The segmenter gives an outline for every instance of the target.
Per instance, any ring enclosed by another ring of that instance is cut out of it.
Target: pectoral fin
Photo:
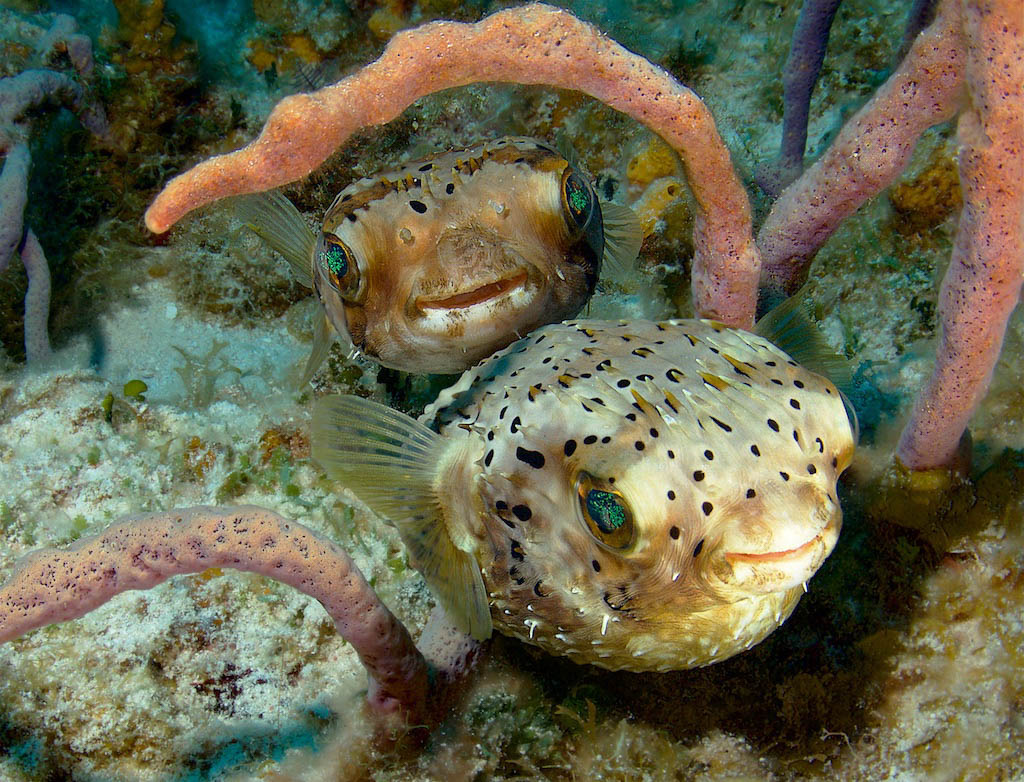
[[[604,228],[605,248],[602,265],[609,277],[616,282],[623,283],[636,277],[636,262],[643,239],[642,226],[636,214],[629,207],[601,200],[600,204]]]
[[[436,485],[440,470],[448,457],[449,441],[408,416],[375,402],[352,396],[335,396],[321,399],[313,412],[312,456],[335,478],[350,488],[376,512],[394,522],[412,560],[460,630],[481,641],[490,636],[492,629],[487,594],[479,568],[471,553],[459,548],[446,524],[441,492],[443,488]]]

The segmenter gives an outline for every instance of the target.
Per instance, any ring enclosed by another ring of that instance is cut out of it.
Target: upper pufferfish
[[[334,331],[352,347],[388,367],[421,374],[460,372],[536,327],[576,315],[593,293],[604,259],[611,267],[622,268],[635,259],[642,237],[637,219],[627,207],[600,202],[590,184],[563,155],[542,142],[525,138],[503,138],[466,149],[437,154],[352,183],[340,192],[325,215],[319,236],[313,233],[293,205],[279,193],[238,199],[237,211],[243,220],[288,260],[303,285],[314,288]],[[306,379],[315,371],[330,345],[330,331],[321,317]]]
[[[835,546],[842,520],[835,482],[853,456],[855,433],[841,394],[831,381],[804,368],[762,336],[702,320],[611,322],[584,320],[543,327],[472,369],[428,407],[419,422],[369,400],[342,396],[322,399],[313,416],[313,456],[370,506],[396,524],[413,561],[456,623],[479,639],[495,629],[576,661],[633,671],[682,669],[720,661],[759,642],[790,615],[810,578]]]

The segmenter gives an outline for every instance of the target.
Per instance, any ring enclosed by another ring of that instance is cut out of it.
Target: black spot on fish
[[[355,213],[354,213],[349,212],[346,216],[349,221],[354,223],[358,219]]]
[[[422,172],[430,171],[433,167],[433,163],[428,163],[424,165],[423,165],[418,168],[419,171]]]
[[[595,572],[600,572],[601,568],[600,563],[596,560],[592,560],[592,567]]]
[[[541,592],[542,581],[538,580],[534,585],[533,590],[535,594],[539,597],[544,597],[549,596]]]
[[[510,428],[510,432],[514,434],[518,431],[521,426],[521,420],[519,416],[515,416],[511,423]]]
[[[656,438],[659,437],[659,433],[657,429],[653,427],[649,429],[649,433],[652,438]]]
[[[800,441],[799,431],[794,429],[792,435],[793,433],[793,438],[795,442],[799,443]]]
[[[766,420],[768,425],[774,432],[779,432],[780,430],[779,424],[773,419],[770,418]]]
[[[802,381],[798,380],[794,380],[793,385],[798,388],[802,389],[806,386],[805,385]]]
[[[637,417],[635,413],[629,413],[624,417],[628,420],[632,421],[636,421]]]
[[[669,500],[673,500],[677,497],[676,496],[675,492],[672,490],[668,490],[667,492],[667,496]]]
[[[571,456],[575,451],[577,447],[577,443],[574,439],[570,439],[565,442],[563,449],[564,455],[567,457]]]
[[[674,459],[675,457],[674,451],[670,449],[670,450],[667,451],[667,455],[669,459]]]
[[[455,187],[453,183],[448,183],[445,188],[445,192],[449,195],[453,194]]]
[[[535,469],[542,469],[545,464],[545,457],[541,452],[527,449],[521,447],[517,447],[516,454],[517,459],[527,464]]]
[[[817,470],[814,464],[808,464],[807,467],[807,472],[812,475],[816,474]]]
[[[525,557],[521,544],[515,540],[511,540],[510,549],[510,554],[512,558],[518,561],[524,561]]]
[[[532,516],[532,511],[527,505],[519,504],[512,507],[513,514],[521,521],[528,521]]]
[[[761,454],[759,449],[757,445],[753,443],[750,447],[750,451],[754,456],[759,457]]]
[[[488,450],[485,456],[484,461],[485,466],[489,467],[492,461],[494,454],[493,448],[492,450]]]
[[[634,446],[637,451],[643,451],[645,448],[645,444],[641,441],[637,440],[639,441],[635,441]]]
[[[705,473],[701,470],[696,470],[693,474],[694,481],[699,482],[703,481],[705,477]]]
[[[704,453],[704,457],[708,460],[710,461],[714,459],[714,453],[710,450],[705,450]]]
[[[746,498],[750,499],[755,497],[756,493],[754,489],[752,488],[751,488],[747,490],[746,494]]]
[[[704,543],[704,539],[701,539],[696,545],[693,552],[693,557],[697,557],[701,552]]]
[[[680,536],[680,529],[676,526],[672,526],[669,531],[670,537],[674,540],[678,540]]]
[[[824,447],[822,439],[820,437],[816,437],[815,442],[818,446],[819,453],[823,453]]]
[[[603,444],[607,444],[611,442],[611,437],[609,436],[605,436],[601,438],[601,443]]]
[[[500,511],[504,511],[508,509],[507,501],[501,500],[497,500],[495,504],[496,509]]]
[[[784,481],[789,481],[790,477],[790,476],[787,472],[781,471],[780,470],[780,475]]]
[[[598,439],[596,435],[588,435],[583,439],[584,444],[589,445],[595,443]]]
[[[630,384],[630,380],[625,378],[618,380],[616,386],[622,388],[628,387]]]
[[[712,421],[721,428],[724,432],[732,432],[732,427],[721,421],[715,417],[711,416]]]
[[[707,516],[711,514],[713,510],[713,506],[711,502],[705,501],[702,505],[702,509],[703,513]]]

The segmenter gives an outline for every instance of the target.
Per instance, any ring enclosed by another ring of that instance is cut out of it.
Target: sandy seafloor
[[[840,488],[846,519],[840,542],[791,620],[753,651],[707,669],[663,675],[610,673],[557,660],[502,638],[494,639],[450,716],[422,747],[379,752],[370,748],[359,704],[366,679],[319,604],[258,576],[213,570],[119,597],[80,620],[42,629],[0,647],[0,780],[374,779],[781,779],[1006,780],[1024,778],[1024,442],[1020,312],[1015,317],[991,392],[973,420],[974,460],[969,478],[942,491],[885,490],[883,476],[913,395],[928,375],[934,348],[934,300],[955,227],[956,209],[910,231],[884,194],[844,225],[816,260],[809,289],[831,344],[865,367],[876,389],[862,412],[866,437]],[[210,211],[185,221],[163,245],[148,239],[136,214],[103,217],[88,229],[106,260],[112,291],[84,327],[61,320],[50,365],[28,368],[11,358],[0,376],[0,579],[25,552],[90,534],[128,513],[219,502],[263,504],[333,537],[345,546],[394,612],[418,634],[433,601],[418,574],[408,567],[396,534],[308,461],[308,428],[312,398],[346,388],[409,407],[424,400],[423,384],[377,375],[370,363],[347,369],[337,353],[309,388],[296,391],[295,378],[309,349],[302,297],[278,314],[247,304],[246,290],[288,273],[223,213]],[[715,7],[665,3],[608,7],[591,19],[658,62],[687,62],[685,77],[708,102],[761,217],[767,205],[750,180],[754,164],[773,156],[779,135],[778,76],[798,6],[791,2],[740,2]],[[593,174],[620,183],[619,198],[634,202],[629,163],[646,148],[650,135],[633,123],[567,93],[481,86],[422,101],[386,132],[362,134],[338,185],[411,155],[509,133],[551,136],[561,126]],[[811,113],[810,148],[815,152],[877,83],[898,40],[903,10],[855,1],[842,8]],[[594,298],[592,316],[687,315],[689,218],[684,199],[663,209],[644,247],[644,274],[631,293],[609,285]],[[273,100],[285,93],[241,67],[204,87],[213,96],[242,96],[252,136]],[[956,152],[951,127],[941,126],[927,135],[903,181],[942,166]],[[284,5],[316,41],[316,1]],[[220,273],[227,306],[209,307],[197,291]],[[346,18],[348,35],[365,34],[372,2]],[[123,384],[137,378],[148,384],[145,400],[126,396]],[[209,143],[188,152],[192,163],[221,148]],[[305,196],[326,205],[331,185]],[[440,4],[411,5],[413,20]]]

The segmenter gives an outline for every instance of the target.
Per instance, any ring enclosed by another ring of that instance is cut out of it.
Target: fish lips
[[[435,312],[459,311],[471,317],[479,309],[497,306],[502,299],[509,299],[527,292],[529,275],[525,268],[518,268],[505,275],[486,281],[476,280],[471,287],[464,286],[457,290],[446,295],[433,297],[415,295],[412,309],[423,317],[428,318]]]
[[[837,541],[842,517],[837,513],[831,516],[824,528],[796,546],[782,550],[758,552],[725,551],[722,557],[731,567],[733,585],[753,593],[766,593],[786,591],[805,584],[818,569],[832,551]]]

